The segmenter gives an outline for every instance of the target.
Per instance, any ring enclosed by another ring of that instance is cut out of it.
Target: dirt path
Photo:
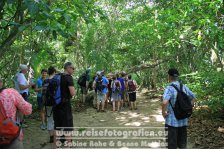
[[[161,117],[160,99],[156,98],[151,98],[144,94],[144,96],[139,94],[137,98],[138,102],[138,110],[130,111],[127,107],[120,112],[111,112],[112,107],[110,106],[108,107],[106,112],[101,112],[97,113],[95,109],[91,108],[87,108],[86,110],[79,112],[75,112],[73,117],[75,127],[80,127],[84,130],[106,130],[104,129],[120,131],[119,130],[125,131],[124,130],[128,131],[132,130],[134,131],[138,131],[142,129],[151,133],[152,131],[156,133],[149,137],[137,137],[132,135],[128,135],[129,139],[125,138],[118,139],[117,137],[113,137],[112,139],[105,137],[98,138],[93,141],[89,137],[79,140],[79,142],[88,142],[88,146],[91,141],[92,141],[92,148],[102,148],[101,144],[105,145],[106,144],[105,148],[112,148],[109,144],[112,140],[115,145],[114,147],[121,149],[129,149],[135,145],[139,149],[144,147],[147,148],[162,148],[164,144],[164,136],[159,136],[158,131],[164,132],[164,120],[162,116]],[[33,120],[29,120],[29,128],[25,129],[24,132],[25,133],[24,142],[25,149],[52,149],[52,144],[47,143],[49,139],[47,131],[39,130],[40,122]],[[193,148],[190,143],[187,148]],[[121,140],[126,143],[122,144]],[[135,143],[135,144],[130,144],[130,142]],[[89,149],[89,146],[85,147]]]

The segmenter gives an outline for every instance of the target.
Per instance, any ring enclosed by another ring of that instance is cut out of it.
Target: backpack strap
[[[173,84],[169,85],[171,86],[178,92],[179,92],[181,91],[177,88],[178,87]],[[170,104],[174,112],[174,108],[173,105],[172,105],[170,100],[169,99],[169,104]],[[182,88],[182,84],[180,82],[180,89],[181,87]],[[181,89],[181,90],[182,90],[182,89]]]
[[[173,84],[169,85],[173,87],[174,87],[177,92],[183,92],[183,85],[184,84],[180,83],[180,89],[176,88],[178,87]]]
[[[173,84],[169,85],[172,86],[174,88],[175,88],[176,91],[179,92],[181,91],[177,88],[178,87]],[[182,87],[181,83],[180,86],[181,87]]]

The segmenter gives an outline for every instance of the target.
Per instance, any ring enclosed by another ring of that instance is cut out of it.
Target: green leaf
[[[28,27],[23,25],[19,27],[19,31],[21,32],[25,30],[25,29]]]
[[[64,10],[60,8],[58,8],[54,9],[55,12],[59,12],[59,13],[64,11]]]
[[[36,26],[35,25],[34,30],[41,31],[45,30],[47,28],[43,26]]]

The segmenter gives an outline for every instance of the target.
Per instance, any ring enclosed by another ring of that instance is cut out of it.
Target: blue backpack
[[[60,104],[62,100],[61,95],[61,89],[60,85],[61,81],[61,75],[63,74],[56,74],[53,78],[48,81],[48,84],[46,88],[45,101],[45,105],[48,106],[54,106]]]

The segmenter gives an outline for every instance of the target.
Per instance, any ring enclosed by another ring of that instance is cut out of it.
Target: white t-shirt
[[[29,88],[28,88],[24,90],[20,90],[19,85],[20,83],[20,85],[24,85],[25,86],[29,84],[26,78],[25,79],[25,75],[22,73],[18,72],[15,77],[15,89],[21,94],[25,92],[28,94],[29,90]]]

